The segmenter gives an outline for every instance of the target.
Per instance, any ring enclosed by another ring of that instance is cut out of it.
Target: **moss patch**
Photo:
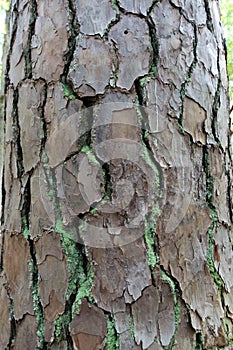
[[[90,302],[94,303],[94,300],[92,296],[92,290],[94,286],[94,271],[90,263],[88,261],[87,272],[85,275],[84,271],[80,271],[78,278],[78,285],[79,285],[75,300],[72,307],[72,316],[80,310],[81,303],[83,298],[87,298]]]
[[[77,99],[77,95],[76,94],[73,90],[69,85],[64,83],[60,81],[60,84],[63,90],[64,96],[71,100]]]
[[[130,316],[128,320],[129,325],[130,329],[130,333],[133,340],[135,339],[135,333],[133,321],[133,318]]]
[[[119,349],[119,337],[116,331],[115,326],[114,320],[110,317],[112,316],[107,315],[106,317],[107,327],[107,334],[104,341],[104,345],[106,350],[115,350]]]
[[[61,342],[63,338],[63,334],[64,334],[66,329],[68,328],[71,321],[71,313],[72,312],[68,311],[58,317],[55,321],[54,323],[55,325],[55,336],[58,343],[60,343]]]
[[[29,262],[29,269],[31,273],[32,289],[32,294],[34,310],[36,318],[37,324],[37,349],[39,350],[43,350],[45,349],[44,336],[45,329],[44,324],[44,320],[43,307],[42,307],[39,295],[38,280],[38,270],[37,265],[33,259]]]
[[[174,282],[165,271],[161,270],[160,272],[161,274],[162,280],[168,282],[172,294],[174,305],[174,314],[175,330],[174,334],[168,346],[168,350],[172,350],[173,347],[175,343],[176,335],[178,329],[180,317],[181,310],[180,309],[180,305],[178,301],[176,287]]]

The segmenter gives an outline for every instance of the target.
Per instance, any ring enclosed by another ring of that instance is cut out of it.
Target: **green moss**
[[[60,81],[60,83],[62,87],[65,98],[66,97],[71,100],[77,99],[77,95],[76,94],[69,85],[64,83]]]
[[[61,220],[57,220],[56,223],[55,228],[55,232],[59,234],[61,237],[61,245],[67,259],[68,268],[69,274],[68,289],[66,295],[66,299],[68,300],[69,299],[71,295],[76,293],[77,287],[78,276],[80,273],[80,262],[82,262],[82,257],[78,249],[77,248],[76,242],[70,238],[70,233],[65,230]]]
[[[86,155],[87,153],[88,158],[93,165],[97,165],[100,166],[100,165],[95,156],[92,150],[89,146],[83,146],[81,150],[81,152],[85,153]]]
[[[174,334],[169,344],[168,349],[169,350],[171,350],[173,347],[175,343],[176,335],[178,329],[180,318],[180,314],[181,312],[179,303],[177,297],[175,284],[173,281],[165,271],[161,270],[160,272],[161,274],[162,280],[168,282],[172,294],[174,305],[174,314],[175,330]]]
[[[38,278],[37,280],[38,273],[38,269],[33,260],[32,259],[29,263],[29,269],[31,273],[31,277],[32,291],[33,306],[36,318],[37,326],[37,349],[39,350],[43,350],[44,348],[44,334],[45,330],[44,323],[44,318],[43,309],[40,301],[38,283]]]
[[[59,343],[62,341],[64,332],[66,328],[67,329],[68,328],[71,321],[71,313],[72,312],[68,311],[58,317],[57,318],[54,323],[55,327],[55,336],[58,343]]]
[[[80,224],[79,225],[78,230],[79,228],[80,233],[82,231],[85,231],[87,227],[87,222],[83,219],[82,219]]]
[[[152,159],[149,151],[146,144],[149,139],[149,130],[145,130],[140,136],[141,140],[141,144],[142,156],[145,161],[149,167],[153,171],[154,177],[154,194],[150,194],[154,196],[154,204],[150,212],[145,219],[145,225],[144,223],[145,231],[145,240],[147,248],[147,258],[149,266],[153,270],[156,265],[159,261],[159,255],[155,252],[156,248],[155,240],[156,226],[156,216],[158,216],[160,212],[156,197],[159,192],[160,188],[160,177],[158,169],[155,163]],[[137,112],[139,124],[142,128],[143,121],[143,117],[141,109],[141,106],[139,102],[139,97],[137,97],[135,101],[135,107]],[[140,80],[141,88],[145,82]],[[142,91],[140,88],[140,94]],[[142,99],[144,98],[142,95]]]
[[[116,0],[111,0],[111,3],[113,8],[117,13],[118,15],[120,11],[119,8],[118,1]]]
[[[223,329],[227,339],[228,339],[229,343],[229,345],[233,345],[233,337],[232,339],[233,334],[232,321],[228,318],[226,317],[222,319],[222,323]]]
[[[69,273],[68,290],[66,294],[67,301],[70,297],[70,296],[76,294],[75,301],[72,307],[72,314],[78,311],[80,307],[82,299],[85,297],[89,299],[89,301],[93,301],[91,294],[94,284],[94,271],[89,260],[87,263],[87,271],[85,274],[83,263],[83,255],[81,251],[84,247],[78,249],[76,242],[70,238],[70,233],[65,230],[63,225],[61,221],[57,220],[55,228],[55,232],[59,233],[61,237],[62,247],[67,258],[68,267]],[[86,225],[85,221],[82,221],[82,227]]]
[[[148,219],[145,219],[145,240],[147,248],[147,253],[146,253],[149,266],[153,270],[158,263],[159,262],[159,258],[158,254],[155,253],[155,232],[156,228],[155,224],[155,220],[153,216],[153,214],[150,214]]]
[[[30,237],[30,230],[28,229],[27,220],[26,216],[23,216],[22,219],[22,223],[23,235],[27,241]]]
[[[128,319],[128,321],[130,329],[130,333],[133,340],[135,339],[135,333],[134,329],[133,318],[130,316]]]
[[[216,229],[217,225],[216,221],[213,221],[208,231],[208,243],[207,258],[207,262],[209,269],[211,275],[215,283],[218,288],[219,292],[221,293],[223,286],[223,282],[214,265],[214,259],[213,261],[214,253],[214,233]]]
[[[98,210],[95,206],[95,208],[93,208],[90,210],[90,214],[94,215],[98,213]]]
[[[88,263],[88,267],[87,274],[85,274],[82,267],[78,277],[78,285],[79,285],[77,294],[76,295],[75,301],[72,307],[72,315],[73,315],[79,311],[81,304],[83,298],[87,298],[90,302],[94,303],[94,300],[92,296],[92,290],[94,286],[94,271],[90,263]]]
[[[119,349],[119,337],[116,331],[115,326],[114,320],[108,315],[107,317],[106,315],[107,329],[107,334],[104,341],[104,345],[106,350],[115,350]]]

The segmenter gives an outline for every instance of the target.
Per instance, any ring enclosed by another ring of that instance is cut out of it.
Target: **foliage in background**
[[[2,55],[3,51],[4,37],[6,32],[6,28],[5,21],[6,12],[9,11],[10,2],[7,0],[0,0],[0,80],[1,82],[2,72]],[[1,83],[0,85],[1,87]]]
[[[220,3],[222,18],[222,19],[224,26],[224,33],[226,38],[227,50],[228,71],[229,77],[229,88],[231,103],[231,107],[233,103],[233,1],[231,0],[221,0]]]
[[[7,0],[0,0],[0,9],[6,11],[10,10],[9,9],[10,2]]]

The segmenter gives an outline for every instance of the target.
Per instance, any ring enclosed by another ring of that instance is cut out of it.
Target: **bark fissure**
[[[31,263],[29,263],[29,268],[31,273],[32,293],[34,308],[35,315],[37,323],[37,349],[40,350],[45,350],[47,349],[47,345],[45,341],[44,335],[45,329],[44,323],[45,319],[44,314],[44,310],[39,293],[39,287],[38,285],[39,281],[39,277],[38,266],[35,247],[33,239],[29,238],[28,236],[28,241],[30,249],[31,259]]]
[[[177,333],[180,320],[180,316],[181,310],[178,296],[182,297],[182,295],[180,287],[178,281],[171,275],[160,266],[160,271],[162,280],[167,281],[169,285],[172,295],[174,306],[174,316],[175,330],[167,349],[172,350],[175,344],[176,338]]]
[[[15,144],[16,148],[17,158],[17,168],[18,176],[20,179],[24,172],[23,157],[23,153],[21,143],[21,135],[19,122],[18,107],[18,100],[19,98],[18,89],[15,89],[14,92],[13,107],[12,122],[13,136],[13,140]]]
[[[183,14],[183,15],[186,19],[186,20],[192,24],[194,32],[193,49],[193,53],[194,57],[192,62],[188,70],[185,80],[181,85],[180,93],[181,105],[180,116],[179,114],[178,124],[181,130],[183,131],[183,122],[184,106],[184,102],[186,94],[186,85],[190,83],[192,76],[192,74],[195,68],[198,61],[197,56],[197,46],[198,42],[197,31],[197,27],[195,23],[189,21]]]
[[[152,151],[148,137],[149,135],[148,118],[144,108],[140,108],[146,103],[145,92],[143,88],[143,81],[139,80],[135,82],[135,86],[138,102],[137,100],[135,106],[138,114],[139,122],[141,129],[141,134],[140,136],[143,149],[143,155],[148,165],[152,168],[155,175],[155,183],[154,185],[157,191],[159,197],[154,200],[159,200],[160,193],[162,185],[162,176],[159,171],[158,165],[155,160],[151,158]],[[147,215],[147,217],[145,220],[145,240],[147,247],[147,256],[149,265],[152,271],[155,267],[159,261],[158,250],[159,252],[159,240],[157,235],[156,237],[156,221],[155,216],[158,215],[159,209],[158,204],[154,202],[154,206],[151,213]],[[155,245],[157,241],[158,246]]]
[[[207,22],[206,23],[208,29],[212,32],[214,31],[213,28],[213,24],[211,12],[209,2],[208,0],[204,0],[205,9],[207,18]]]
[[[207,263],[212,277],[215,283],[218,288],[220,295],[222,294],[222,290],[224,283],[221,277],[215,267],[214,262],[214,235],[216,231],[218,224],[218,215],[215,207],[213,203],[214,187],[214,179],[211,173],[210,167],[209,152],[208,148],[205,145],[203,148],[203,168],[206,175],[206,201],[210,209],[210,214],[212,221],[212,223],[208,230],[208,240]]]
[[[37,258],[34,240],[33,239],[30,234],[30,219],[31,197],[31,189],[30,174],[24,190],[23,199],[23,204],[21,213],[22,227],[23,235],[27,241],[29,246],[31,259],[28,267],[31,274],[31,278],[32,296],[33,304],[37,325],[37,350],[47,350],[47,345],[45,341],[44,335],[45,329],[44,323],[45,319],[44,314],[44,310],[39,293],[39,281],[40,277],[39,275]]]
[[[72,62],[76,44],[76,38],[79,33],[79,26],[78,22],[76,18],[76,14],[75,5],[74,5],[72,0],[66,0],[66,1],[68,8],[68,31],[69,35],[68,42],[68,46],[66,51],[64,55],[64,63],[65,63],[63,72],[61,75],[60,79],[63,84],[70,86],[67,81],[67,76],[69,71],[69,67],[71,63]]]
[[[28,40],[26,46],[24,55],[25,57],[25,77],[29,79],[33,78],[32,77],[32,64],[31,49],[31,45],[33,36],[35,33],[35,26],[37,15],[37,4],[36,0],[32,0],[30,4],[30,16],[28,32]]]
[[[221,74],[219,61],[219,57],[220,53],[218,48],[217,64],[218,72],[218,81],[216,90],[214,98],[213,106],[212,111],[212,124],[211,122],[212,132],[217,145],[220,147],[221,147],[221,143],[218,137],[217,132],[217,125],[218,113],[220,101],[220,96],[222,85]]]
[[[11,327],[10,331],[10,335],[9,342],[7,346],[7,350],[11,350],[15,340],[16,334],[16,323],[14,313],[14,301],[10,293],[9,286],[8,288],[7,283],[5,287],[6,289],[9,302],[9,305],[6,306],[9,307],[10,311],[10,327]]]
[[[6,65],[4,81],[4,91],[5,95],[6,95],[8,87],[9,87],[11,83],[10,80],[9,76],[10,66],[10,60],[13,48],[13,47],[16,37],[18,23],[18,19],[19,15],[17,8],[18,8],[18,1],[14,4],[14,8],[11,9],[10,13],[15,13],[16,16],[14,20],[11,37],[10,39],[9,48],[6,59]]]
[[[150,15],[148,15],[147,18],[147,22],[149,29],[149,35],[151,43],[152,49],[152,54],[150,66],[149,75],[154,76],[156,73],[158,64],[159,56],[159,40],[157,36],[156,26],[152,19]],[[153,8],[153,6],[151,9],[152,12]]]
[[[107,334],[104,341],[104,346],[105,346],[107,350],[118,350],[119,348],[119,336],[115,328],[115,323],[113,318],[110,314],[106,313],[105,314],[107,326]]]

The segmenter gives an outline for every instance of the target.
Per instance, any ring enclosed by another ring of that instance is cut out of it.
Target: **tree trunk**
[[[5,85],[5,137],[2,212],[0,299],[0,349],[77,349],[81,350],[146,349],[230,349],[233,342],[233,297],[231,163],[229,143],[229,128],[228,83],[218,4],[217,0],[159,0],[104,0],[100,1],[70,0],[12,0],[9,22],[9,47],[6,62]]]

